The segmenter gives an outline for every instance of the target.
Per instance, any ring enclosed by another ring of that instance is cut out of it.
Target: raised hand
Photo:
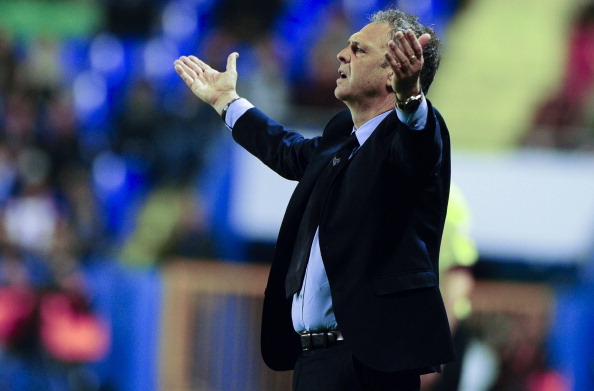
[[[429,34],[424,34],[417,38],[412,30],[408,29],[405,33],[399,31],[394,38],[398,41],[398,45],[393,39],[388,42],[388,50],[385,54],[386,59],[393,71],[392,82],[392,88],[399,100],[403,101],[410,97],[421,93],[420,75],[424,62],[423,55],[423,47],[430,41],[431,37]]]
[[[226,70],[225,72],[220,72],[210,67],[210,66],[194,56],[183,56],[174,62],[175,69],[178,74],[196,96],[206,103],[214,107],[220,115],[226,103],[240,96],[236,92],[237,77],[236,60],[239,54],[235,52],[228,55]]]

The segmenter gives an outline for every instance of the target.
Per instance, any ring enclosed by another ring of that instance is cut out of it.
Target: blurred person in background
[[[543,146],[566,150],[594,150],[594,111],[592,107],[594,100],[594,1],[589,1],[578,8],[568,35],[566,62],[560,86],[538,106],[533,121],[532,126],[525,138],[525,143],[532,146]]]
[[[108,324],[96,314],[81,267],[87,256],[97,248],[102,231],[88,170],[79,147],[79,125],[71,94],[65,85],[63,64],[60,56],[61,42],[56,38],[33,38],[28,46],[0,31],[0,158],[0,380],[0,390],[97,390],[97,377],[86,364],[104,358],[111,342]]]
[[[0,29],[0,103],[2,103],[4,93],[12,88],[15,78],[17,67],[17,62],[15,52],[10,34],[6,31]]]
[[[450,183],[450,151],[448,131],[442,117],[425,97],[439,65],[440,44],[433,30],[420,24],[415,16],[391,9],[373,14],[370,23],[349,38],[347,46],[338,53],[339,68],[335,96],[349,107],[331,119],[321,137],[306,139],[272,120],[237,93],[236,53],[229,54],[226,72],[220,73],[194,56],[182,57],[174,63],[177,72],[198,98],[211,105],[221,115],[237,142],[282,176],[299,182],[285,214],[265,295],[262,331],[262,351],[265,363],[275,370],[295,369],[293,387],[297,391],[397,390],[404,391],[420,390],[420,374],[439,371],[440,365],[454,359],[453,345],[445,309],[438,286],[438,253],[445,217]]]
[[[66,389],[91,390],[95,388],[80,385],[90,380],[84,364],[104,357],[109,347],[110,335],[108,325],[94,313],[81,269],[81,255],[85,248],[84,233],[79,231],[82,226],[76,196],[63,198],[54,183],[50,180],[51,160],[47,153],[27,145],[17,152],[13,189],[3,204],[0,225],[0,352],[0,375],[9,389],[22,390],[48,389],[50,384],[62,384]],[[71,186],[77,186],[76,182],[72,180]]]
[[[493,384],[498,372],[498,357],[496,352],[484,339],[479,337],[477,331],[469,321],[472,311],[471,295],[476,282],[473,273],[472,266],[477,262],[479,257],[477,248],[470,234],[472,218],[471,212],[463,193],[456,183],[451,183],[450,193],[445,224],[440,249],[440,283],[458,357],[456,361],[445,365],[441,374],[432,374],[423,377],[422,391],[488,391]]]

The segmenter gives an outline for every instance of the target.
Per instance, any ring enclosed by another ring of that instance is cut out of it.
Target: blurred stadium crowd
[[[217,202],[213,174],[221,165],[220,145],[229,141],[216,112],[192,98],[173,70],[173,61],[181,55],[196,53],[216,68],[223,69],[228,52],[239,51],[240,92],[272,116],[305,127],[315,126],[342,105],[332,97],[336,76],[336,56],[351,32],[365,23],[367,14],[392,2],[377,0],[314,1],[246,0],[42,0],[27,3],[33,24],[39,10],[52,8],[65,25],[71,22],[67,7],[82,6],[95,16],[80,22],[79,33],[32,33],[26,17],[13,19],[21,5],[17,0],[0,3],[5,16],[0,16],[0,344],[0,390],[92,390],[100,387],[80,364],[103,358],[110,342],[110,330],[94,312],[81,267],[106,262],[119,262],[136,266],[152,265],[168,257],[224,258],[226,243],[218,239],[210,206]],[[587,149],[593,146],[592,117],[587,108],[592,99],[592,81],[594,77],[594,20],[591,6],[578,20],[570,49],[576,54],[568,65],[566,87],[543,105],[525,142],[530,145]],[[448,22],[467,1],[399,1],[444,32]],[[40,376],[26,376],[35,370]]]

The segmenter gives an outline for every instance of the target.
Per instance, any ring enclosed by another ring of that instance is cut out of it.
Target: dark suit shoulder
[[[331,137],[344,135],[348,135],[352,129],[354,125],[351,113],[349,109],[345,109],[334,116],[328,123],[325,128],[323,132],[323,137]]]

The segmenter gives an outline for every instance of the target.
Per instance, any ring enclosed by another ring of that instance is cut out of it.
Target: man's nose
[[[346,48],[342,50],[337,54],[337,58],[340,62],[344,63],[348,62],[348,60],[346,56]]]

